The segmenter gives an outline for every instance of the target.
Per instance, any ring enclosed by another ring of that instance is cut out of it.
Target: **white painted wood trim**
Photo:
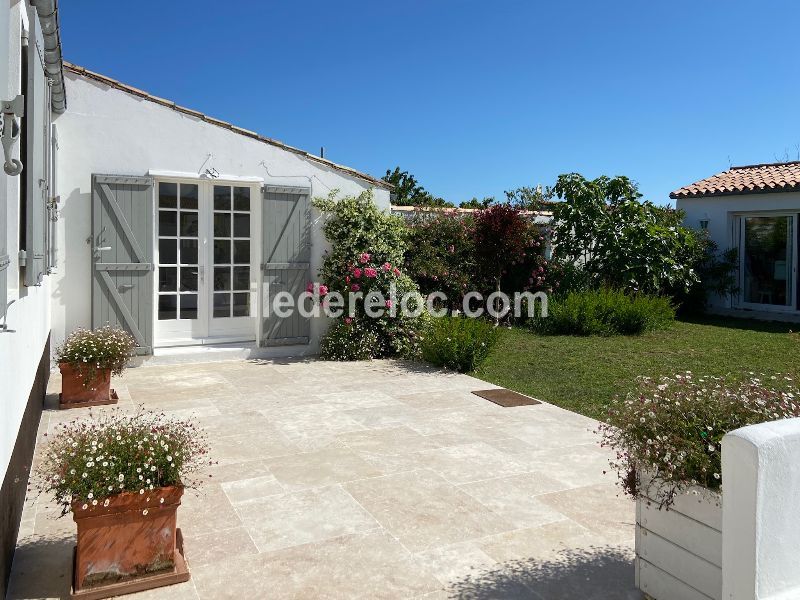
[[[264,178],[255,176],[244,176],[221,174],[215,178],[210,177],[204,173],[199,173],[151,169],[146,173],[152,177],[157,177],[195,180],[210,181],[222,183],[229,182],[264,183]]]

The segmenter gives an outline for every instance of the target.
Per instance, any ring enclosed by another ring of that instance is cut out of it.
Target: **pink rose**
[[[353,273],[354,277],[359,278],[362,276],[362,269],[357,267],[353,270]]]
[[[359,257],[359,261],[363,264],[365,264],[370,261],[371,256],[370,254],[365,252],[366,253],[362,253]]]
[[[345,277],[345,282],[349,284],[351,280],[349,275]]]
[[[347,325],[351,324],[353,320],[351,317],[346,317],[344,320]]]
[[[369,267],[364,270],[364,272],[365,276],[369,278],[373,278],[377,277],[377,270],[373,268]]]
[[[386,300],[385,302],[385,306],[388,308],[391,308],[393,304],[391,300]]]
[[[319,286],[319,294],[322,296],[326,295],[328,292],[328,287],[325,285],[323,284]]]
[[[351,291],[356,292],[360,290],[360,286],[357,284],[353,284],[351,287]]]
[[[310,293],[314,293],[313,292],[314,285],[313,282],[309,282],[306,287],[306,291]]]
[[[400,271],[399,268],[395,267],[393,270],[393,274],[396,276],[398,276],[400,275]]]
[[[384,272],[391,270],[391,265],[389,262],[385,262],[382,267],[383,271],[386,271]]]

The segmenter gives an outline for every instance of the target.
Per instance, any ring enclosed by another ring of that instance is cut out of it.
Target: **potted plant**
[[[60,408],[71,408],[116,403],[116,398],[110,389],[111,375],[121,375],[126,366],[136,344],[134,338],[124,330],[109,325],[93,330],[79,329],[70,334],[65,341],[56,351],[56,357],[62,376],[62,392],[60,396]]]
[[[623,490],[636,500],[636,583],[641,590],[656,600],[672,597],[677,588],[694,597],[699,592],[713,598],[721,597],[722,500],[721,440],[726,433],[747,425],[800,416],[800,392],[789,376],[756,377],[753,373],[744,378],[720,377],[695,377],[690,371],[680,375],[653,380],[641,378],[639,390],[612,403],[605,423],[599,426],[603,445],[616,451],[610,467],[617,472]]]
[[[180,532],[176,525],[176,512],[185,488],[195,484],[189,478],[206,460],[208,450],[204,434],[192,423],[141,410],[130,414],[116,409],[101,416],[64,423],[49,440],[37,473],[39,492],[52,494],[62,509],[62,516],[71,511],[77,526],[77,544],[74,557],[73,597],[105,597],[189,580],[189,574],[183,559]]]

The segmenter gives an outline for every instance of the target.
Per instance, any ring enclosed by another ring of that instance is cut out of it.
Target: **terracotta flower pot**
[[[62,391],[60,399],[61,408],[65,408],[113,403],[117,400],[112,398],[110,386],[111,378],[110,369],[99,369],[94,372],[93,377],[88,383],[85,382],[84,373],[72,363],[60,363],[59,368],[62,375]]]
[[[183,486],[172,486],[145,491],[144,495],[137,492],[124,492],[110,498],[107,507],[101,502],[94,506],[76,502],[72,505],[73,517],[77,525],[77,543],[74,568],[74,588],[76,592],[89,587],[105,586],[151,575],[176,571],[176,514],[183,492]]]

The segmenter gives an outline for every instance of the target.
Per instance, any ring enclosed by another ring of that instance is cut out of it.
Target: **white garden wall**
[[[75,327],[90,326],[91,255],[88,240],[91,225],[90,200],[91,177],[92,173],[141,175],[155,171],[197,176],[212,168],[220,174],[220,180],[228,178],[258,178],[267,184],[311,186],[312,196],[325,196],[333,189],[338,189],[342,195],[355,195],[374,187],[370,182],[289,151],[237,133],[70,71],[66,71],[66,88],[69,105],[66,113],[56,118],[61,153],[57,167],[58,192],[61,198],[61,217],[58,230],[59,247],[58,266],[53,285],[53,339],[56,344]],[[317,272],[325,246],[318,216],[316,215],[312,244],[312,275]],[[389,208],[389,191],[384,188],[375,188],[375,201],[383,208]],[[320,319],[312,323],[312,344],[318,340],[327,323]],[[254,269],[253,280],[259,274]],[[244,102],[257,100],[244,98]]]

